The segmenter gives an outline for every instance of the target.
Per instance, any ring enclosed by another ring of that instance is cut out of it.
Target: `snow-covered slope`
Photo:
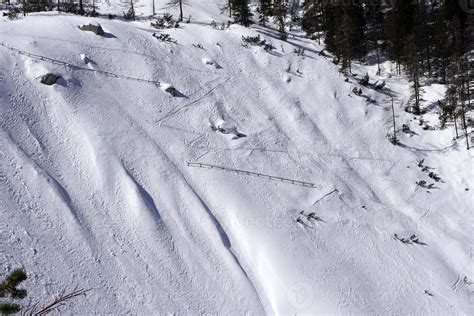
[[[162,43],[153,37],[149,23],[98,19],[107,33],[103,38],[76,28],[90,19],[70,15],[36,14],[17,21],[0,20],[0,41],[10,47],[76,65],[67,67],[36,59],[0,46],[0,243],[2,273],[21,265],[30,275],[26,284],[31,296],[45,301],[66,287],[94,288],[86,300],[77,301],[67,309],[72,313],[91,314],[221,313],[226,314],[473,314],[473,157],[462,141],[452,142],[454,130],[425,131],[403,110],[410,96],[406,79],[390,74],[390,63],[385,70],[388,89],[381,93],[366,88],[360,98],[351,93],[356,81],[347,82],[330,60],[317,54],[321,49],[295,32],[286,43],[275,39],[272,29],[232,27],[220,31],[202,23],[223,18],[214,4],[208,17],[203,17],[209,1],[198,1],[196,12],[203,15],[199,23],[182,24],[180,28],[167,31],[178,43]],[[188,167],[188,160],[315,183],[315,189],[214,169]],[[408,124],[414,133],[401,135],[401,146],[394,146],[385,138],[391,127],[390,91],[394,94],[398,125]],[[259,34],[277,48],[270,55],[260,47],[242,47],[241,36]],[[41,85],[39,78],[49,71],[64,77],[54,86]],[[442,178],[431,191],[415,184],[419,180],[434,183],[427,173],[432,170]],[[161,86],[85,70],[78,67],[160,82]],[[416,233],[421,243],[404,244],[394,237],[407,238]],[[426,88],[426,101],[434,100],[441,87]],[[173,85],[179,92],[175,98],[162,90],[164,83]],[[293,53],[294,48],[306,47],[305,58]],[[232,134],[223,134],[210,127],[231,129]],[[316,213],[312,222],[299,213]],[[360,66],[356,71],[363,73],[373,68]],[[429,171],[417,165],[422,158]]]

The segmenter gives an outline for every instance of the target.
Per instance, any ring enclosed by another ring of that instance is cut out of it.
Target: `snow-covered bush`
[[[123,16],[125,20],[135,20],[135,13],[133,5],[132,5],[127,12],[123,12]]]
[[[10,6],[8,11],[9,12],[5,13],[9,20],[15,20],[19,18],[18,13],[20,12],[19,9],[13,6]]]
[[[166,33],[156,34],[158,33],[153,33],[152,36],[163,42],[166,42],[177,43],[177,40],[173,39],[170,34]]]
[[[305,49],[303,48],[296,48],[295,47],[294,52],[297,56],[304,56],[305,54]]]
[[[389,141],[394,145],[399,145],[400,143],[397,137],[395,137],[397,136],[391,133],[388,133],[386,136]]]
[[[151,22],[150,25],[155,28],[158,29],[178,28],[179,26],[179,22],[174,20],[172,15],[167,13],[165,13],[162,17],[156,18],[158,19],[154,22]]]
[[[369,82],[370,79],[368,74],[367,72],[363,79],[361,79],[359,83],[364,86],[366,86],[370,83]]]
[[[259,46],[264,48],[264,50],[268,52],[274,49],[275,49],[274,46],[269,43],[264,39],[261,38],[259,34],[256,36],[242,36],[242,46],[246,47],[253,46]]]
[[[197,43],[199,44],[192,44],[193,47],[204,50],[204,48],[201,44]]]

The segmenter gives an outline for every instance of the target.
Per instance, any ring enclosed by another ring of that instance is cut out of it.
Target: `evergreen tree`
[[[387,50],[389,55],[397,64],[398,73],[401,74],[401,67],[407,48],[406,46],[408,42],[406,37],[412,35],[413,27],[413,17],[415,9],[415,4],[411,1],[396,1],[395,5],[391,11],[389,11],[385,19],[384,27],[386,40],[387,40]]]
[[[251,17],[252,15],[250,11],[249,5],[249,1],[247,0],[231,0],[230,6],[232,11],[232,14],[236,23],[238,23],[246,27],[250,26],[251,22]]]
[[[321,21],[322,14],[321,9],[322,3],[321,5],[321,0],[308,0],[304,2],[303,8],[304,12],[303,18],[301,22],[302,29],[306,32],[308,36],[314,37],[315,33],[318,33],[322,31],[322,19]],[[320,38],[318,35],[318,39]]]
[[[420,72],[421,72],[418,53],[417,52],[418,46],[415,40],[416,36],[411,34],[405,46],[405,49],[403,57],[403,62],[409,74],[410,79],[413,83],[414,103],[411,112],[416,115],[420,115],[421,113],[420,102],[421,98],[420,83]]]
[[[289,27],[291,32],[293,23],[297,23],[299,20],[298,12],[299,10],[299,0],[290,0],[289,7],[290,23]]]
[[[381,45],[381,41],[383,41],[383,23],[384,19],[383,8],[383,0],[365,0],[364,6],[366,9],[366,27],[367,49],[375,52],[378,69],[377,73],[380,74],[381,72],[381,65],[380,60],[382,49]]]
[[[446,83],[448,73],[449,59],[451,52],[448,33],[448,27],[445,18],[444,11],[439,9],[440,8],[435,8],[433,13],[434,17],[433,46],[433,53],[435,71],[437,72],[437,77],[441,79],[441,83]]]
[[[259,15],[259,23],[264,26],[265,26],[268,21],[269,17],[272,16],[272,1],[270,0],[259,0],[260,5],[257,11],[258,11]]]
[[[273,11],[275,22],[277,23],[278,29],[280,35],[280,39],[285,40],[287,39],[287,33],[285,28],[286,8],[285,4],[283,0],[274,0]]]
[[[18,289],[19,284],[26,280],[27,276],[25,272],[21,269],[15,269],[10,273],[2,283],[0,283],[0,298],[6,298],[10,297],[12,299],[24,299],[27,295],[27,291],[24,289]],[[17,313],[21,310],[21,306],[19,304],[8,302],[2,302],[0,305],[0,313],[5,315]]]
[[[83,0],[79,0],[79,7],[78,14],[83,15],[85,13],[83,4]]]
[[[166,4],[173,6],[178,6],[179,8],[180,13],[179,18],[179,22],[182,22],[183,20],[183,5],[188,4],[183,0],[172,0]]]
[[[354,0],[351,5],[331,4],[331,1],[325,5],[323,12],[325,16],[323,25],[323,29],[326,35],[326,47],[335,54],[337,63],[342,61],[342,69],[351,71],[352,60],[363,57],[365,54],[364,30],[365,26],[365,21],[363,17],[363,7],[361,1]]]

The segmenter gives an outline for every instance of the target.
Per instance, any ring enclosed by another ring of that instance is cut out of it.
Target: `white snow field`
[[[212,20],[227,22],[227,17],[218,8],[227,1],[194,1],[184,9],[196,20],[166,31],[177,43],[163,43],[151,35],[156,32],[145,19],[135,22],[49,13],[33,14],[15,21],[0,20],[0,65],[0,255],[2,276],[15,267],[24,267],[30,278],[24,283],[32,299],[48,302],[65,288],[93,288],[87,297],[73,301],[61,310],[67,314],[126,314],[319,315],[323,314],[394,315],[474,315],[474,193],[473,151],[466,151],[464,138],[453,141],[454,126],[441,130],[425,130],[413,116],[403,111],[410,97],[409,83],[386,63],[382,78],[387,81],[387,89],[378,92],[366,87],[359,98],[351,90],[359,86],[353,77],[347,82],[331,59],[317,54],[322,49],[296,31],[286,42],[279,41],[272,30],[254,26],[248,29],[234,24],[228,30],[217,30],[208,25]],[[188,166],[186,162],[198,162],[313,183],[316,189],[228,171]],[[425,88],[425,104],[431,111],[423,118],[432,126],[438,124],[435,112],[444,87],[434,84]],[[242,47],[240,37],[259,34],[277,48],[271,54],[256,46]],[[391,145],[386,136],[393,127],[389,93],[393,93],[400,146]],[[79,30],[78,25],[99,21],[106,33],[103,37]],[[40,77],[49,72],[62,76],[55,86],[41,85]],[[78,66],[66,66],[20,53],[5,46]],[[358,66],[353,70],[361,76],[368,71],[374,83],[376,66]],[[162,86],[109,75],[103,72],[160,82]],[[164,91],[165,83],[178,89],[175,97]],[[306,49],[304,58],[292,52],[301,46]],[[443,179],[437,182],[427,175],[432,171]],[[411,134],[401,132],[402,123],[410,126]],[[420,181],[435,185],[430,189],[415,184]],[[408,241],[415,234],[419,242]]]

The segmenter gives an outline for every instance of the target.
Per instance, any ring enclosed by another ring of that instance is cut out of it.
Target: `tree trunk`
[[[182,0],[179,0],[180,17],[180,20],[178,21],[182,22],[183,20],[183,13]]]
[[[392,110],[393,126],[393,140],[394,144],[397,144],[398,140],[397,141],[396,130],[395,114],[394,107],[394,103],[393,96],[391,96],[391,104]]]
[[[460,95],[461,99],[461,110],[462,128],[463,128],[466,140],[467,151],[468,150],[470,149],[468,134],[467,129],[467,125],[465,113],[466,113],[464,96],[465,84],[465,80],[463,79],[461,86],[461,91]]]
[[[377,64],[378,68],[377,75],[380,75],[381,73],[380,56],[379,48],[378,43],[378,39],[376,38],[375,42],[376,52]]]
[[[457,119],[455,114],[454,117],[454,123],[455,127],[456,139],[460,138],[459,137],[457,123]]]

